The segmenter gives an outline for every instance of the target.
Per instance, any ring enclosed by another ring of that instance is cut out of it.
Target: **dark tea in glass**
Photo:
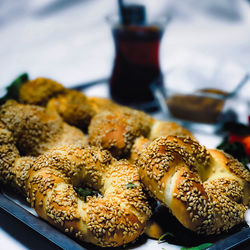
[[[159,61],[159,49],[160,43],[163,33],[163,28],[157,26],[135,25],[128,26],[118,25],[117,27],[113,27],[112,32],[115,45],[115,59],[112,74],[110,80],[110,92],[111,96],[116,102],[137,107],[144,104],[148,104],[154,101],[153,95],[150,89],[150,84],[156,81],[158,85],[162,85],[161,76],[161,71]]]

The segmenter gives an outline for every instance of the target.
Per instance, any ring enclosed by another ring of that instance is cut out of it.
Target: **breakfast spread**
[[[155,237],[157,228],[149,228],[156,201],[166,206],[183,226],[198,234],[213,235],[226,231],[244,221],[244,215],[250,204],[250,171],[242,164],[221,150],[207,149],[199,143],[191,133],[183,127],[175,123],[157,120],[141,111],[118,105],[107,99],[86,96],[82,93],[64,88],[61,84],[46,78],[39,78],[22,84],[17,100],[7,100],[0,108],[0,183],[10,186],[26,198],[39,216],[72,237],[103,247],[117,247],[134,241],[145,232],[150,232],[148,236]],[[83,197],[78,191],[82,187],[86,187],[88,192]]]

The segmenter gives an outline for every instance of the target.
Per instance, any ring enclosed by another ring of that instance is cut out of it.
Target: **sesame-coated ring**
[[[250,172],[240,163],[235,159],[221,151],[217,150],[207,150],[196,142],[189,138],[171,136],[167,137],[161,137],[155,140],[144,148],[138,155],[138,162],[140,177],[145,186],[151,193],[155,197],[170,209],[175,217],[187,228],[201,234],[217,234],[228,230],[234,226],[244,221],[244,215],[250,204]]]
[[[0,181],[5,184],[12,185],[25,196],[38,215],[65,232],[83,241],[89,242],[102,247],[113,247],[123,245],[135,240],[144,232],[145,225],[152,213],[150,204],[142,188],[137,168],[125,160],[118,161],[112,157],[110,153],[94,147],[88,147],[84,145],[84,135],[80,130],[65,123],[56,113],[48,111],[42,107],[20,104],[14,101],[10,101],[0,107]],[[82,185],[100,192],[100,196],[93,196],[82,197],[77,194],[74,188]]]
[[[72,146],[67,146],[52,150],[38,157],[33,164],[28,175],[29,177],[26,183],[26,189],[29,201],[40,217],[48,221],[56,227],[77,238],[83,241],[89,242],[102,247],[114,247],[126,244],[137,239],[139,235],[143,233],[146,223],[151,215],[151,208],[149,203],[140,183],[137,168],[125,160],[117,161],[113,158],[108,151],[103,151],[93,147],[84,149]],[[88,196],[86,200],[78,196],[73,187],[84,184],[100,192],[101,196]]]

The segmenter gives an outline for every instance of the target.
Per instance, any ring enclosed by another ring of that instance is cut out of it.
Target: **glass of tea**
[[[119,103],[141,109],[150,109],[156,106],[154,97],[151,90],[150,85],[153,83],[158,84],[159,86],[163,85],[162,78],[162,74],[159,61],[159,51],[161,39],[167,22],[167,18],[163,18],[158,22],[150,23],[138,22],[138,20],[134,23],[121,23],[118,18],[108,18],[112,26],[112,31],[115,47],[115,56],[113,68],[109,84],[110,88],[110,94],[113,100]],[[144,18],[140,18],[141,21]]]

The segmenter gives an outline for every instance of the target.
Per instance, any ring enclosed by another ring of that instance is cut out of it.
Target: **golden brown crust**
[[[112,247],[122,245],[135,240],[143,231],[147,221],[151,214],[151,209],[141,185],[136,167],[125,161],[116,162],[107,151],[101,151],[96,148],[87,148],[83,149],[71,146],[67,146],[53,150],[37,158],[29,172],[29,178],[26,185],[29,200],[40,216],[62,230],[78,238],[100,246]],[[75,192],[72,186],[76,186],[83,182],[99,190],[104,197],[88,197],[86,202],[80,199]],[[128,184],[134,184],[130,188]]]
[[[236,159],[234,158],[230,155],[220,150],[214,149],[210,149],[209,151],[211,155],[215,158],[222,164],[226,166],[228,172],[232,172],[233,174],[246,181],[250,183],[250,173],[248,169]]]
[[[102,246],[118,246],[134,240],[143,232],[147,220],[152,212],[142,188],[136,168],[126,161],[117,161],[106,151],[95,148],[85,148],[85,138],[80,130],[63,122],[64,120],[84,130],[90,124],[88,143],[110,151],[117,158],[130,156],[131,161],[138,163],[141,180],[152,195],[166,205],[184,226],[199,233],[213,234],[228,230],[233,226],[243,221],[245,212],[250,203],[250,174],[238,161],[218,150],[207,150],[196,142],[192,134],[180,125],[170,122],[158,121],[142,112],[118,105],[109,100],[100,98],[88,98],[82,93],[66,89],[61,85],[48,79],[40,78],[25,84],[20,93],[20,99],[25,103],[33,103],[41,105],[48,105],[46,109],[32,105],[25,105],[10,101],[0,108],[0,179],[28,193],[28,199],[39,215],[57,227],[78,238]],[[83,183],[99,191],[104,197],[88,197],[86,203],[78,197],[73,187]],[[20,157],[19,151],[28,157]],[[37,156],[47,152],[35,159],[29,155]]]
[[[185,138],[171,136],[158,138],[150,144],[140,153],[138,161],[139,171],[142,181],[149,191],[158,199],[169,208],[176,217],[185,227],[202,234],[214,234],[229,230],[230,228],[244,220],[244,215],[249,204],[250,185],[249,180],[249,171],[246,172],[244,166],[236,160],[217,150],[207,150],[195,141]]]
[[[133,145],[135,139],[140,136],[144,136],[146,137],[150,130],[151,122],[151,118],[142,112],[125,108],[115,112],[105,111],[98,114],[92,119],[88,131],[89,136],[88,140],[91,145],[97,146],[110,151],[112,155],[118,158],[128,156]]]
[[[0,153],[1,157],[0,174],[0,180],[17,188],[27,196],[27,200],[40,216],[55,226],[76,238],[104,247],[112,247],[126,244],[137,239],[139,235],[143,233],[146,223],[151,215],[151,207],[140,183],[137,168],[125,160],[117,162],[108,151],[102,151],[97,148],[84,148],[81,140],[83,136],[81,131],[61,121],[60,117],[53,112],[49,113],[43,108],[32,105],[25,105],[14,102],[8,102],[1,108],[0,125]],[[73,187],[83,184],[100,191],[103,197],[87,197],[86,201],[78,197]],[[26,154],[29,147],[35,147],[30,153],[39,155],[42,151],[46,152],[38,157],[20,156],[18,148],[22,146],[18,139],[29,138],[23,150]],[[47,127],[54,126],[53,122],[58,125],[51,136],[46,133]],[[36,127],[33,119],[41,118],[40,122]],[[23,128],[28,129],[21,134]],[[18,113],[15,118],[14,113]]]
[[[77,143],[85,144],[85,139],[84,134],[79,130],[64,123],[58,114],[39,106],[31,105],[20,104],[14,101],[9,101],[0,107],[0,121],[12,135],[16,141],[14,142],[22,155],[31,155],[36,156],[50,149],[59,145],[66,144]]]
[[[90,103],[85,95],[80,92],[72,90],[68,90],[67,92],[62,95],[58,95],[57,97],[51,99],[48,104],[47,107],[49,109],[53,109],[57,111],[61,116],[68,124],[73,125],[83,130],[86,130],[90,122],[90,121],[95,114],[95,112]]]
[[[229,193],[229,191],[234,193],[233,189],[239,187],[239,188],[243,187],[241,195],[239,199],[238,200],[245,205],[249,207],[250,207],[250,171],[241,163],[230,155],[227,154],[220,150],[214,149],[210,149],[208,150],[212,158],[210,174],[210,176],[207,180],[207,181],[211,181],[217,178],[219,179],[225,176],[229,181],[234,180],[234,184],[229,188],[232,189],[228,191],[228,194],[232,198],[236,195],[231,193]]]
[[[23,157],[16,157],[15,162],[13,162],[12,168],[11,170],[13,174],[13,178],[11,181],[13,186],[25,196],[26,196],[26,192],[25,189],[26,182],[29,176],[29,171],[36,158],[31,156],[25,156]]]
[[[155,121],[152,126],[151,131],[149,135],[149,139],[152,140],[156,139],[162,136],[171,136],[169,135],[176,136],[185,136],[195,139],[191,132],[186,129],[182,126],[176,123],[172,122],[165,121],[161,121],[155,120]]]
[[[22,154],[37,155],[47,147],[41,142],[47,143],[58,134],[58,131],[60,131],[62,126],[62,120],[58,115],[54,113],[52,114],[45,111],[44,108],[38,106],[30,105],[19,104],[14,101],[9,101],[1,107],[0,112],[0,118],[2,123],[6,126],[8,130],[12,132],[14,138],[18,138],[17,145]]]
[[[154,239],[159,240],[161,236],[165,233],[161,226],[155,221],[154,220],[150,220],[147,226],[146,227],[145,234],[149,237]]]
[[[68,90],[58,83],[54,81],[44,78],[38,78],[23,85],[20,92],[20,100],[25,103],[44,105],[47,104],[47,109],[58,112],[64,121],[81,129],[86,132],[92,118],[89,130],[90,135],[90,139],[89,141],[91,145],[97,145],[105,149],[111,150],[112,154],[116,157],[127,157],[130,153],[135,137],[143,136],[153,140],[161,136],[176,135],[187,136],[194,138],[190,132],[178,124],[171,122],[158,121],[147,115],[143,112],[119,105],[108,99],[96,97],[87,98],[83,93],[72,90]],[[111,117],[112,116],[106,117],[106,112],[112,113],[114,121],[110,121]],[[101,132],[101,124],[105,125]],[[93,120],[94,115],[98,114]],[[96,140],[92,138],[96,136]]]
[[[119,105],[114,102],[111,100],[106,98],[94,97],[89,97],[88,99],[90,104],[96,113],[99,113],[105,111],[116,111],[122,108],[124,108],[124,106]]]
[[[46,78],[40,77],[26,83],[21,86],[19,94],[19,98],[22,103],[28,104],[32,104],[45,106],[49,100],[50,98],[54,97],[54,96],[65,92],[66,90],[61,84],[55,81]]]
[[[19,94],[19,98],[21,103],[28,104],[33,104],[43,106],[47,105],[49,109],[53,110],[58,112],[66,122],[79,128],[85,130],[89,124],[90,120],[96,112],[93,108],[91,103],[83,93],[73,90],[67,89],[57,82],[46,78],[38,78],[22,85]]]
[[[133,147],[132,147],[129,160],[132,162],[136,162],[140,154],[146,146],[150,144],[151,141],[149,139],[142,136],[137,138],[136,138],[134,142]]]

